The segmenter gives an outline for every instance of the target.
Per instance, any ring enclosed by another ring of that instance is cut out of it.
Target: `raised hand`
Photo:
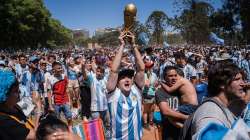
[[[123,31],[121,32],[120,33],[119,39],[122,46],[125,46],[125,42],[124,38],[127,36],[127,32]]]
[[[129,37],[131,42],[130,42],[133,48],[135,45],[135,36],[131,31],[127,31],[126,37]]]

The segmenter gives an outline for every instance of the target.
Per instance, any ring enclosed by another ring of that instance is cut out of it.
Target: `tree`
[[[166,37],[166,39],[167,43],[172,44],[181,44],[185,42],[181,34],[179,33],[176,33],[172,34],[168,34]]]
[[[186,40],[187,42],[195,44],[199,44],[208,43],[209,41],[210,28],[209,25],[209,16],[213,13],[214,9],[213,8],[208,2],[204,2],[200,1],[197,2],[193,0],[185,1],[185,4],[189,4],[189,8],[187,5],[186,9],[183,10],[181,15],[180,16],[175,18],[175,20],[171,22],[173,26],[177,27],[175,28],[181,31],[182,35]]]
[[[133,31],[135,34],[136,38],[136,42],[138,45],[138,37],[140,33],[144,32],[145,33],[150,37],[150,33],[147,27],[138,21],[136,21],[134,27]]]
[[[241,0],[240,3],[240,9],[239,7],[240,13],[240,17],[242,25],[242,29],[244,37],[244,38],[248,44],[249,42],[250,44],[250,14],[249,16],[250,10],[250,1],[248,0]]]
[[[110,47],[114,47],[119,45],[119,40],[118,38],[120,33],[118,32],[120,31],[109,31],[111,32],[107,32],[103,34],[93,38],[98,41],[96,42],[101,45],[106,47],[106,46]]]
[[[151,37],[152,42],[162,45],[163,43],[163,33],[168,24],[168,18],[166,14],[162,11],[153,11],[149,17],[148,18],[146,22],[146,26],[152,34],[152,39]]]
[[[28,47],[32,48],[36,48],[39,44],[43,46],[47,46],[56,45],[62,45],[70,41],[70,31],[63,26],[62,26],[60,22],[52,18],[50,13],[44,5],[42,0],[2,0],[0,3],[0,36],[1,34],[0,41],[0,48],[20,48],[25,49]]]
[[[211,26],[214,31],[221,34],[225,37],[227,43],[233,45],[237,44],[241,44],[244,42],[250,43],[250,17],[248,13],[250,12],[250,1],[248,0],[225,0],[222,8],[211,16]]]

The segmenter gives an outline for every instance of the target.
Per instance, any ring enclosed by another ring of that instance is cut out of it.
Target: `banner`
[[[94,120],[88,121],[84,121],[74,126],[73,127],[73,132],[78,135],[83,139],[81,140],[105,140],[103,125],[102,120],[100,119],[96,119]]]
[[[215,33],[211,32],[209,37],[210,41],[211,41],[216,44],[219,45],[224,45],[224,39],[219,38]]]

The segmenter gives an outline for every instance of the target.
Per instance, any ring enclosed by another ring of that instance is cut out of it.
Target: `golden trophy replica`
[[[133,33],[133,30],[132,32],[136,19],[136,17],[137,9],[135,5],[131,3],[131,4],[126,5],[124,11],[124,27],[123,31],[125,31],[125,34],[131,34],[127,32],[129,32]],[[131,38],[126,37],[125,40],[125,42],[130,44],[131,46]]]

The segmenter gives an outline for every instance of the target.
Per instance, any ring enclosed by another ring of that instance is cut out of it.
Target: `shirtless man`
[[[168,66],[164,69],[165,77],[165,82],[161,82],[162,87],[170,94],[175,94],[177,91],[181,97],[181,104],[183,104],[179,106],[178,111],[188,115],[195,111],[196,107],[198,104],[197,95],[194,87],[192,83],[188,80],[180,76],[177,71],[178,68],[173,66]]]

